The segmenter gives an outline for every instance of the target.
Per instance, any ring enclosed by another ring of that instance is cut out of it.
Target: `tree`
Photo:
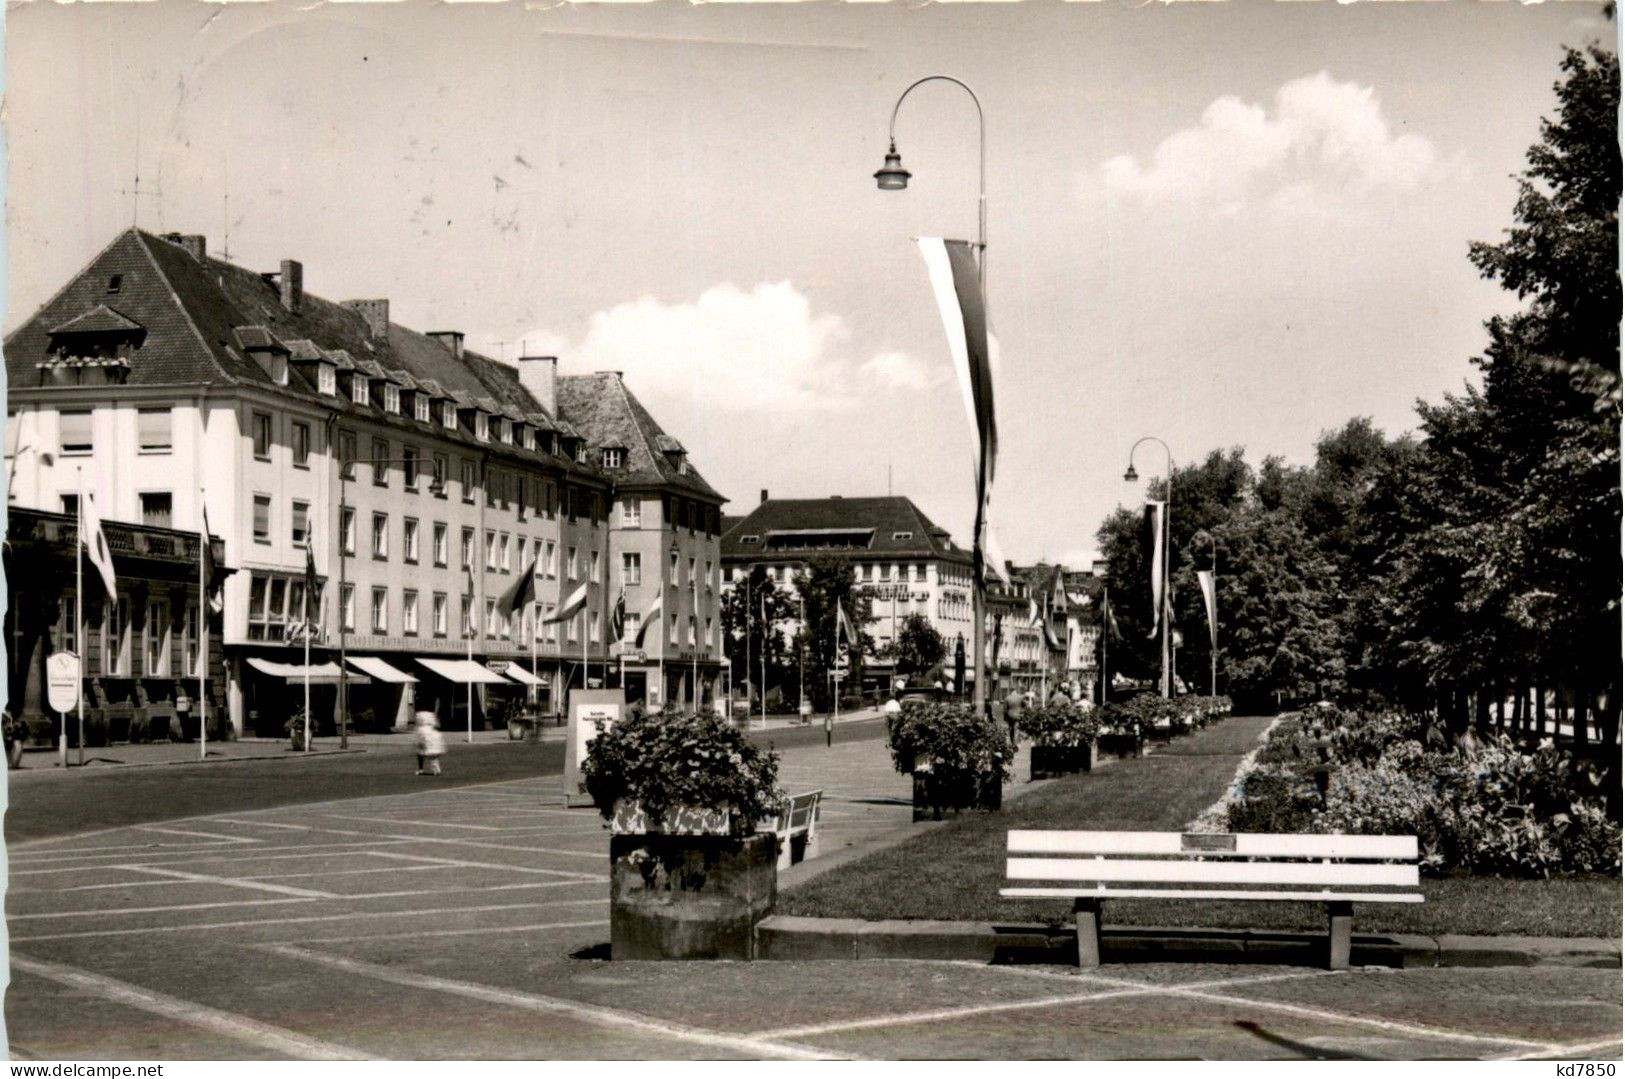
[[[760,685],[765,654],[767,685],[782,685],[795,666],[793,644],[780,627],[797,618],[797,607],[792,597],[769,578],[766,567],[757,565],[751,568],[746,579],[724,594],[721,613],[724,647],[735,685],[750,684],[765,693],[767,686]]]
[[[896,641],[882,650],[886,658],[893,659],[898,674],[915,675],[929,672],[942,661],[946,652],[946,644],[940,633],[923,614],[913,613],[906,617],[899,627]]]
[[[873,621],[871,599],[857,592],[855,573],[849,562],[832,557],[814,558],[796,581],[805,614],[802,633],[798,635],[797,646],[804,648],[808,676],[807,689],[816,709],[825,710],[831,707],[831,680],[828,674],[836,665],[836,604],[844,609],[860,639],[849,650],[849,671],[842,681],[843,693],[853,693],[861,683],[864,656],[873,651],[873,640],[864,627]]]

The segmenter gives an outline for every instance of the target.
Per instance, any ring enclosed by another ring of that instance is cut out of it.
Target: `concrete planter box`
[[[1099,736],[1098,743],[1099,747],[1120,757],[1145,756],[1146,742],[1143,737],[1131,734],[1104,732]]]
[[[777,836],[768,833],[744,836],[629,833],[611,836],[611,960],[706,959],[755,959],[756,952],[755,925],[772,911],[776,896]]]
[[[946,815],[956,815],[965,811],[998,811],[1002,804],[1002,784],[996,775],[966,779],[951,783],[940,782],[932,773],[915,770],[913,774],[913,821],[940,820]]]
[[[1096,742],[1090,742],[1079,746],[1032,745],[1031,750],[1031,779],[1036,780],[1057,777],[1061,775],[1092,771],[1096,753]]]

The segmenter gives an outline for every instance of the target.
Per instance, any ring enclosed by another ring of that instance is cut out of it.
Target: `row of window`
[[[115,601],[102,600],[99,624],[87,625],[87,632],[99,645],[99,660],[95,673],[107,677],[196,677],[200,658],[197,605],[189,602],[185,605],[178,624],[172,621],[171,605],[161,598],[147,601],[139,630],[133,626],[130,596],[120,594]],[[80,648],[73,604],[64,602],[57,631],[64,650],[79,653]],[[176,632],[180,634],[181,671],[173,670],[172,651]],[[20,589],[12,598],[20,609],[25,597]]]

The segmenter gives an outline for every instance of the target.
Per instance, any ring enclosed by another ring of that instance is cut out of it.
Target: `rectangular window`
[[[357,446],[356,435],[352,432],[341,430],[338,434],[338,453],[341,475],[348,480],[353,480],[355,475],[355,465],[357,453]]]
[[[400,402],[399,389],[395,384],[385,383],[383,391],[384,408],[386,412],[395,413],[400,413]]]
[[[409,636],[416,636],[418,632],[418,591],[408,589],[403,592],[402,619],[402,633]]]
[[[341,508],[340,517],[341,546],[343,554],[353,556],[356,552],[356,531],[355,512],[352,507]]]
[[[567,580],[575,580],[578,575],[577,547],[571,545],[567,550],[566,560]]]
[[[341,594],[341,616],[343,626],[346,632],[353,632],[355,628],[355,586],[351,584],[344,584]]]
[[[623,586],[641,584],[641,554],[633,552],[624,552],[623,556],[622,577],[621,582]]]
[[[545,542],[545,556],[544,560],[545,576],[549,579],[556,579],[558,575],[557,555],[558,551],[554,541],[549,540]]]
[[[446,490],[450,480],[448,457],[440,452],[432,455],[433,473],[433,479],[439,483],[439,488],[433,491],[434,496],[442,499],[447,497]]]
[[[294,547],[306,546],[310,542],[309,521],[309,502],[296,500],[292,502],[291,515],[291,541]]]
[[[462,633],[464,637],[475,637],[475,626],[473,620],[473,597],[469,595],[463,595],[460,600]]]
[[[372,442],[372,456],[373,484],[379,486],[387,486],[389,481],[387,462],[390,456],[389,442],[385,439],[374,438]]]
[[[372,542],[372,553],[374,558],[379,559],[388,558],[388,514],[374,512],[373,517]]]
[[[403,536],[403,557],[406,562],[415,564],[419,559],[419,521],[414,518],[405,518]]]
[[[272,417],[269,413],[253,412],[251,419],[251,426],[253,449],[254,456],[258,459],[266,460],[270,458],[272,439]]]
[[[417,450],[410,446],[403,446],[402,453],[402,459],[405,488],[409,491],[417,491],[419,482],[419,459]]]
[[[691,588],[697,588],[698,579],[696,574],[697,562],[695,558],[691,557],[688,561],[688,579]],[[780,567],[779,570],[781,580],[785,568]]]
[[[200,657],[198,629],[198,606],[194,603],[188,602],[184,610],[182,628],[182,647],[183,677],[197,677]]]
[[[476,411],[474,429],[475,437],[481,441],[489,441],[489,420],[485,413]]]
[[[336,395],[337,389],[336,369],[329,364],[321,363],[318,367],[318,388],[320,393],[330,395]]]
[[[143,673],[149,677],[163,677],[169,674],[169,653],[171,638],[167,604],[157,601],[147,603],[146,617],[143,632]]]
[[[168,492],[144,492],[139,495],[142,523],[151,526],[169,528],[172,524],[172,495]]]
[[[454,430],[458,427],[457,408],[455,402],[447,401],[442,404],[442,424],[445,428]]]
[[[497,568],[497,534],[488,530],[485,534],[485,570],[494,572]]]
[[[641,526],[641,502],[636,499],[628,499],[622,502],[621,523],[623,527],[636,528]]]
[[[442,567],[447,566],[449,542],[447,525],[443,522],[435,522],[433,528],[433,543],[434,565]]]
[[[511,572],[510,547],[509,536],[506,532],[499,535],[499,563],[501,572],[506,573]]]
[[[101,674],[108,676],[126,676],[129,670],[129,649],[128,631],[129,601],[125,596],[109,601],[104,598],[101,647]]]
[[[600,580],[600,553],[597,549],[590,552],[590,565],[589,578],[592,583],[598,583]]]
[[[577,618],[573,616],[565,622],[566,630],[566,644],[574,644],[579,640],[577,626]]]
[[[599,642],[601,638],[602,612],[597,612],[589,616],[589,642],[595,644]]]
[[[255,495],[253,505],[253,538],[255,542],[269,544],[271,535],[270,517],[271,513],[271,497],[267,495]]]
[[[470,570],[474,566],[475,536],[474,529],[466,527],[462,529],[460,554],[461,560],[461,569]]]
[[[292,425],[292,453],[293,463],[296,468],[305,469],[309,467],[309,458],[311,447],[311,429],[309,423],[295,420]]]
[[[486,599],[485,604],[485,632],[488,637],[499,637],[499,627],[496,603],[494,599]]]
[[[556,608],[555,604],[546,604],[543,608],[543,627],[545,634],[544,639],[546,643],[556,643],[558,623],[546,621],[553,615]]]
[[[92,424],[92,413],[88,410],[63,410],[59,415],[59,446],[62,455],[82,455],[91,454],[93,447]]]
[[[427,423],[431,422],[430,407],[430,399],[422,392],[415,394],[414,405],[415,418],[420,422]]]
[[[527,514],[529,489],[529,480],[525,474],[519,473],[516,477],[517,488],[515,498],[515,506],[519,521],[525,521]]]
[[[624,465],[624,448],[605,448],[602,453],[602,466],[607,469],[618,469]]]
[[[688,636],[688,645],[693,646],[697,643],[696,638],[696,620],[694,616],[690,615],[687,620]]]
[[[680,557],[678,553],[674,551],[670,557],[670,585],[675,586],[680,585]]]
[[[474,461],[467,459],[461,459],[460,464],[462,500],[466,503],[473,503],[476,497],[477,483],[477,467]]]
[[[435,637],[442,638],[447,637],[448,627],[448,616],[447,593],[437,592],[433,594],[432,609],[432,631]]]
[[[388,612],[387,589],[382,587],[373,587],[372,592],[372,628],[374,633],[383,634],[388,633]]]
[[[70,516],[77,516],[79,508],[78,494],[64,494],[60,496],[61,512]]]
[[[486,505],[489,509],[497,506],[500,491],[505,479],[505,474],[499,469],[492,468],[487,471]]]
[[[353,402],[360,405],[366,405],[370,404],[369,389],[369,381],[365,374],[358,372],[351,376],[351,393]]]
[[[140,408],[138,414],[139,452],[144,453],[169,453],[172,448],[172,412],[170,408]]]

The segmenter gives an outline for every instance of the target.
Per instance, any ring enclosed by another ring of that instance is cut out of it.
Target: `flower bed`
[[[967,706],[927,702],[906,708],[891,720],[888,740],[898,772],[914,774],[915,819],[920,819],[928,811],[939,820],[945,811],[999,808],[1003,782],[1009,778],[1014,749],[1005,733],[994,724],[976,714]]]
[[[1547,741],[1534,751],[1522,750],[1504,736],[1472,749],[1456,750],[1428,738],[1428,727],[1420,719],[1392,714],[1368,714],[1319,709],[1281,721],[1259,753],[1255,769],[1243,777],[1226,815],[1230,830],[1418,835],[1423,872],[1438,874],[1454,870],[1505,876],[1544,877],[1559,873],[1616,872],[1620,865],[1620,829],[1606,818],[1601,774]]]
[[[1091,770],[1100,729],[1098,717],[1093,710],[1085,710],[1073,705],[1034,709],[1024,714],[1018,722],[1018,729],[1032,741],[1030,752],[1031,778],[1035,780]]]

